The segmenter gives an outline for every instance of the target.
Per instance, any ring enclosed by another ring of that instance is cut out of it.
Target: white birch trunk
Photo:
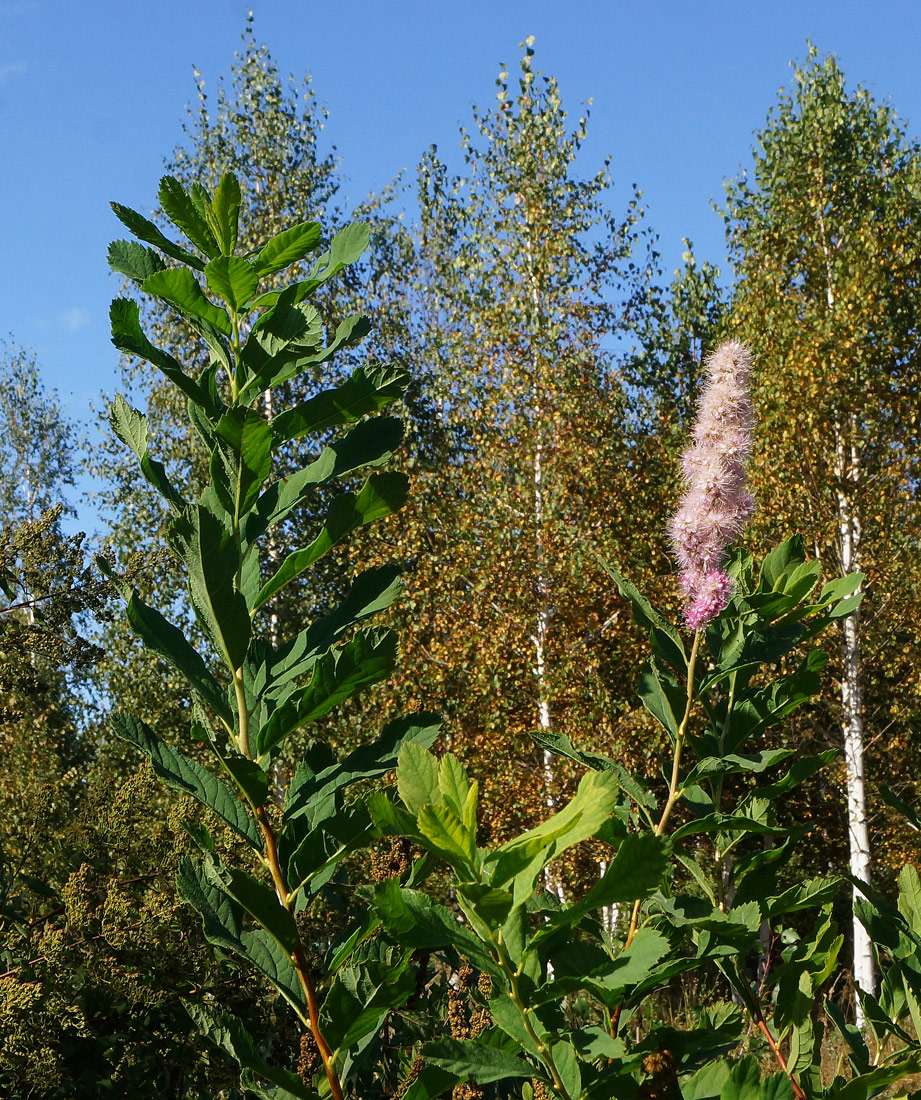
[[[288,780],[288,775],[279,758],[272,763],[271,774],[272,797],[277,806],[284,806]],[[268,619],[269,640],[272,646],[277,648],[279,640],[279,624],[273,601],[270,607]],[[278,564],[278,551],[274,536],[270,533],[266,541],[267,553],[267,562],[270,572],[274,572]],[[264,391],[264,409],[267,419],[271,420],[274,415],[273,395],[270,388]]]
[[[532,415],[536,438],[532,468],[535,535],[534,545],[537,605],[536,623],[532,641],[534,648],[534,669],[536,685],[537,715],[539,730],[550,733],[551,722],[547,684],[547,668],[546,651],[552,610],[549,599],[549,586],[546,574],[546,552],[544,535],[545,507],[543,426],[541,422],[542,409],[540,400],[541,372],[540,353],[532,343],[533,399]],[[540,294],[536,279],[534,246],[530,235],[531,226],[527,223],[525,243],[532,313],[531,324],[532,338],[535,342],[540,320]],[[555,809],[553,754],[547,750],[543,750],[543,763],[546,807],[552,813]],[[545,875],[547,889],[558,897],[562,904],[565,900],[563,885],[557,874],[548,868]]]
[[[859,657],[859,611],[844,619],[842,631],[842,675],[840,683],[847,790],[846,788],[850,871],[853,876],[865,882],[870,882],[870,847],[865,792],[864,739],[863,707]],[[845,576],[859,569],[861,528],[859,514],[847,490],[847,483],[859,481],[860,461],[854,441],[855,424],[851,421],[848,440],[839,425],[836,435],[837,508],[842,572]],[[855,982],[864,992],[876,993],[876,977],[871,938],[855,914],[852,919],[854,948],[853,975]],[[857,1024],[862,1029],[866,1023],[858,998],[855,1002]],[[855,901],[861,894],[854,887],[852,897]]]
[[[545,511],[543,477],[543,444],[539,437],[534,451],[533,470],[537,612],[535,632],[532,636],[534,648],[534,667],[536,687],[538,726],[542,732],[549,733],[551,729],[551,722],[547,681],[546,648],[552,611],[549,602],[549,587],[545,571],[546,565],[546,551],[544,541],[544,521]],[[543,750],[543,765],[545,788],[545,803],[551,814],[555,809],[553,754],[547,750]],[[565,899],[562,882],[557,874],[548,868],[546,875],[546,887],[563,903]]]

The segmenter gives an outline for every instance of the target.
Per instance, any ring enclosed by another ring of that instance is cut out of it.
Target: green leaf
[[[540,1076],[538,1070],[530,1063],[509,1052],[492,1047],[475,1040],[442,1039],[438,1041],[424,1044],[420,1053],[424,1060],[456,1076],[459,1080],[483,1084],[514,1078],[528,1078]]]
[[[222,889],[231,897],[276,940],[288,955],[293,955],[301,943],[292,913],[279,901],[274,891],[245,872],[226,866],[220,866],[211,860],[206,860],[203,866],[205,877],[217,887]]]
[[[248,512],[258,497],[260,490],[272,467],[272,436],[269,424],[259,412],[253,409],[237,406],[227,410],[214,427],[214,433],[219,441],[211,463],[212,479],[215,491],[231,517],[237,520]]]
[[[531,734],[533,740],[543,748],[558,755],[571,759],[592,770],[609,772],[616,777],[621,788],[637,805],[650,809],[655,809],[657,805],[655,797],[638,783],[626,769],[616,762],[603,755],[579,750],[574,747],[569,737],[560,733],[542,730]]]
[[[739,1060],[731,1068],[728,1080],[723,1084],[720,1094],[720,1100],[760,1100],[761,1094],[760,1088],[761,1078],[760,1068],[756,1059],[750,1055]]]
[[[210,224],[178,180],[168,175],[161,178],[158,196],[162,208],[167,217],[172,221],[201,252],[210,257],[218,255],[221,250]]]
[[[681,1095],[684,1100],[719,1100],[723,1085],[728,1081],[730,1073],[730,1066],[724,1060],[707,1064],[681,1084]]]
[[[149,457],[148,448],[148,419],[128,404],[121,395],[117,394],[109,409],[109,421],[116,434],[137,456],[141,470],[145,478],[167,501],[175,512],[179,512],[185,507],[185,503],[177,491],[169,481],[162,463]]]
[[[251,621],[244,597],[235,587],[239,558],[233,533],[205,508],[196,505],[187,507],[171,524],[168,533],[170,544],[187,568],[189,591],[196,615],[214,645],[231,669],[236,670],[241,666],[246,655],[251,633]]]
[[[448,753],[439,761],[438,774],[438,787],[445,804],[467,828],[473,830],[476,821],[469,818],[470,808],[470,793],[473,786],[463,765],[453,754]]]
[[[409,483],[406,474],[391,472],[371,475],[358,494],[347,492],[335,497],[330,504],[321,531],[307,548],[289,554],[273,577],[263,586],[255,602],[254,610],[261,606],[279,592],[292,580],[311,566],[343,538],[359,527],[389,515],[401,508],[407,499]]]
[[[418,891],[402,888],[395,879],[389,879],[375,886],[375,906],[387,930],[397,942],[421,950],[430,950],[450,948],[469,960],[473,966],[488,973],[497,980],[504,981],[502,973],[492,956],[476,935],[460,922],[452,912]]]
[[[670,640],[674,648],[671,652],[675,653],[680,660],[678,671],[685,671],[687,664],[683,642],[678,631],[639,591],[631,582],[621,575],[618,569],[601,559],[598,559],[602,567],[615,582],[622,597],[630,602],[635,620],[638,624],[651,630],[655,627]]]
[[[309,278],[295,285],[296,295],[293,301],[301,301],[310,295],[320,286],[333,277],[346,266],[356,261],[368,246],[370,238],[370,227],[364,223],[353,223],[338,232],[331,243],[330,249],[318,258]],[[269,292],[261,296],[254,304],[264,308],[276,302],[283,292]]]
[[[332,359],[337,352],[359,343],[370,330],[370,320],[362,315],[351,315],[338,324],[332,340],[326,347],[317,348],[313,345],[305,347],[295,343],[266,361],[263,367],[242,388],[239,397],[240,403],[249,403],[264,390],[280,385],[301,373],[308,367],[318,366]]]
[[[625,837],[601,878],[574,907],[585,912],[646,897],[659,886],[668,868],[671,851],[669,839],[646,832]]]
[[[465,912],[468,907],[483,922],[494,927],[500,927],[507,921],[515,899],[510,891],[493,888],[481,883],[466,883],[462,882],[457,885],[457,893]],[[471,864],[473,857],[462,856],[462,863]]]
[[[448,1092],[458,1081],[458,1077],[436,1066],[425,1066],[402,1096],[402,1100],[433,1100],[446,1096]]]
[[[193,273],[186,268],[170,268],[153,274],[147,278],[141,286],[142,291],[157,297],[173,306],[183,317],[205,322],[227,337],[232,336],[232,327],[230,319],[224,309],[214,305],[204,294]]]
[[[783,574],[790,572],[805,561],[805,552],[801,536],[797,534],[790,537],[771,550],[763,560],[760,577],[759,584],[762,589],[768,591],[774,589]]]
[[[679,725],[687,706],[687,689],[671,681],[670,675],[658,667],[655,661],[650,660],[644,668],[639,679],[638,694],[645,707],[673,737],[677,737]]]
[[[890,1085],[908,1076],[921,1072],[921,1058],[914,1054],[896,1062],[876,1067],[850,1081],[834,1092],[834,1100],[868,1100]]]
[[[317,1094],[307,1089],[297,1075],[283,1068],[270,1066],[260,1054],[253,1039],[240,1020],[210,1004],[200,1001],[182,1000],[183,1006],[201,1033],[213,1044],[226,1052],[242,1067],[252,1070],[261,1077],[285,1089],[287,1093],[299,1100],[318,1100]]]
[[[325,447],[317,459],[307,467],[270,486],[260,497],[254,513],[247,519],[245,532],[247,540],[251,542],[271,527],[281,522],[320,485],[334,478],[339,478],[365,466],[379,466],[388,461],[402,440],[403,424],[398,418],[384,417],[361,422],[344,436]]]
[[[603,772],[591,772],[582,777],[576,793],[565,807],[535,828],[506,843],[486,858],[486,869],[491,870],[490,881],[493,886],[501,886],[514,879],[514,893],[516,905],[522,903],[532,891],[537,878],[544,866],[569,847],[591,837],[611,814],[616,804],[618,787],[615,777]]]
[[[898,875],[898,906],[899,910],[905,918],[909,926],[916,935],[921,935],[921,880],[916,869],[910,864],[906,864]]]
[[[221,255],[210,261],[205,269],[205,277],[210,290],[224,301],[232,312],[240,313],[258,287],[259,275],[247,260],[230,255]]]
[[[123,274],[137,283],[142,283],[147,277],[166,268],[159,254],[135,241],[116,240],[110,243],[107,257],[110,268],[117,273]]]
[[[730,753],[720,757],[708,757],[700,760],[682,782],[683,788],[699,782],[703,778],[715,775],[737,774],[746,772],[760,773],[795,755],[794,749],[770,749],[747,755],[742,755]]]
[[[879,789],[879,793],[886,804],[897,811],[915,831],[921,831],[921,817],[914,808],[896,796],[894,792],[887,786],[881,785]]]
[[[260,757],[274,749],[290,732],[324,716],[341,703],[365,688],[384,679],[392,672],[397,660],[397,635],[389,629],[371,628],[359,632],[346,643],[323,656],[316,662],[310,682],[302,691],[273,711],[257,733],[256,752]]]
[[[186,374],[175,358],[152,345],[140,328],[138,303],[129,299],[114,299],[110,306],[111,342],[119,351],[146,360],[153,364],[197,406],[210,410],[214,403],[205,390],[193,379]]]
[[[580,1097],[582,1093],[582,1081],[581,1070],[577,1056],[568,1037],[553,1044],[551,1050],[558,1072],[568,1095],[572,1097]]]
[[[201,868],[187,856],[182,856],[176,878],[177,891],[181,899],[194,908],[199,914],[202,920],[205,937],[209,942],[237,953],[244,952],[242,940],[242,909],[222,890],[216,888],[206,880]]]
[[[272,237],[250,261],[261,279],[305,258],[320,243],[321,228],[318,222],[302,222]]]
[[[256,808],[265,803],[268,793],[269,779],[265,772],[260,768],[256,762],[246,757],[237,755],[230,755],[222,759],[222,763],[238,785]]]
[[[368,810],[362,801],[355,801],[324,818],[313,828],[302,835],[299,830],[293,838],[291,828],[284,832],[279,852],[286,869],[289,885],[292,892],[308,885],[308,895],[314,895],[328,880],[337,865],[346,855],[374,839],[375,833]]]
[[[111,202],[110,206],[120,221],[140,240],[153,245],[168,256],[199,270],[203,270],[205,265],[198,257],[168,239],[153,222],[131,209],[115,202]]]
[[[402,368],[390,367],[375,368],[360,366],[354,370],[350,377],[338,387],[323,391],[307,401],[278,414],[271,423],[276,444],[325,430],[331,427],[354,422],[366,414],[374,412],[401,397],[409,383],[409,376]]]
[[[442,805],[424,805],[417,812],[417,826],[426,847],[445,860],[457,871],[461,872],[472,865],[475,859],[476,851],[475,838],[471,830],[465,828],[460,818],[446,806]]]
[[[215,230],[221,250],[226,255],[232,255],[236,249],[238,235],[239,213],[242,198],[240,185],[235,175],[229,172],[222,176],[211,204],[212,216],[211,222]]]
[[[205,704],[229,725],[233,723],[233,716],[226,700],[224,690],[209,670],[203,659],[187,640],[181,630],[166,620],[160,612],[144,603],[124,580],[116,575],[111,565],[100,555],[95,560],[102,573],[111,580],[126,601],[125,615],[132,628],[149,649],[163,657],[180,671]]]
[[[258,852],[262,851],[263,843],[260,831],[247,809],[222,781],[200,765],[157,737],[143,721],[136,716],[116,710],[110,716],[110,724],[119,737],[139,748],[149,756],[154,772],[171,788],[196,799],[212,810],[252,847]]]
[[[409,740],[400,750],[397,769],[397,787],[401,798],[408,809],[417,815],[426,805],[434,805],[443,801],[438,782],[438,763],[435,757],[422,745]]]
[[[426,748],[433,743],[440,729],[440,718],[435,714],[419,713],[401,717],[388,723],[375,741],[361,745],[340,762],[329,766],[315,775],[306,777],[293,791],[289,788],[288,805],[285,812],[285,822],[304,814],[311,816],[311,809],[319,809],[333,797],[336,792],[359,780],[379,778],[396,767],[399,755],[406,743],[417,743]]]

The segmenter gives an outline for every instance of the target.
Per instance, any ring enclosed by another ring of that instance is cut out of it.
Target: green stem
[[[696,631],[688,664],[686,687],[686,703],[684,713],[676,734],[672,771],[667,799],[660,819],[654,830],[654,835],[659,836],[663,835],[674,806],[679,796],[680,763],[688,724],[694,700],[694,676],[700,645],[703,635],[701,631]],[[637,899],[634,903],[624,949],[628,949],[636,935],[642,899]],[[612,1037],[616,1037],[618,1029],[622,1006],[618,1005],[613,1015],[611,1030]]]
[[[490,935],[498,964],[507,977],[511,992],[510,997],[520,1014],[524,1028],[535,1047],[542,1062],[550,1075],[554,1090],[564,1100],[573,1100],[565,1085],[557,1068],[550,1048],[538,1035],[530,1021],[530,1012],[521,995],[518,970],[513,967],[504,950],[500,931],[495,938]]]

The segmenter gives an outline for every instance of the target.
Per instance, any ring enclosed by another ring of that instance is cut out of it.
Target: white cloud
[[[90,315],[84,308],[74,306],[63,312],[60,317],[61,322],[69,332],[74,332],[86,326],[90,320]]]

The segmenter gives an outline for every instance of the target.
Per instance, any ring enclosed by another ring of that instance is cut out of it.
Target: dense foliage
[[[317,148],[322,115],[310,90],[286,86],[251,28],[212,115],[204,93],[160,189],[156,218],[112,204],[133,239],[113,242],[108,261],[127,282],[110,315],[128,390],[107,411],[114,439],[96,470],[114,483],[112,531],[95,568],[60,521],[73,435],[26,355],[7,348],[0,488],[9,522],[0,539],[0,715],[8,776],[0,802],[0,1088],[11,1097],[385,1098],[866,1098],[921,1069],[921,889],[907,838],[919,826],[911,783],[878,787],[887,865],[855,862],[855,824],[869,819],[854,783],[885,737],[895,759],[910,760],[918,723],[911,620],[917,598],[916,295],[912,244],[919,156],[890,111],[847,89],[836,63],[811,55],[760,136],[753,175],[730,186],[726,217],[738,278],[731,295],[688,245],[683,269],[665,286],[637,196],[613,217],[607,167],[585,178],[577,170],[588,114],[569,130],[557,82],[534,71],[526,42],[516,93],[503,69],[493,110],[477,112],[458,176],[431,149],[418,168],[418,230],[393,217],[394,190],[365,204],[354,223],[336,206],[337,166]],[[756,552],[732,551],[725,596],[686,632],[665,535],[706,351],[738,332],[754,349]],[[854,942],[863,953],[856,991],[844,982]]]

